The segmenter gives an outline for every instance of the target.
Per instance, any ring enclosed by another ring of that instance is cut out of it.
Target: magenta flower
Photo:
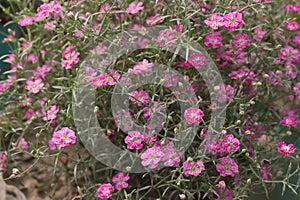
[[[126,10],[127,13],[131,14],[135,14],[141,10],[142,10],[144,9],[143,4],[143,2],[137,2],[139,3],[134,2],[133,3],[132,2]]]
[[[216,188],[215,190],[218,195],[218,198],[215,200],[231,200],[233,199],[231,191],[227,188]]]
[[[151,169],[153,169],[157,167],[159,162],[162,160],[165,155],[164,154],[160,145],[156,145],[154,146],[149,148],[145,151],[142,153],[141,157],[142,161],[142,165],[146,167],[147,166]]]
[[[186,160],[183,164],[183,171],[185,176],[190,176],[188,175],[197,176],[202,172],[203,169],[204,171],[205,167],[202,161],[200,160],[199,160],[196,162]]]
[[[165,79],[165,82],[163,84],[164,87],[173,87],[177,85],[178,81],[178,77],[176,73],[174,72],[164,72],[166,73],[163,78],[164,81]]]
[[[243,19],[242,18],[242,14],[238,12],[233,12],[226,14],[224,17],[224,26],[230,30],[232,31],[236,29],[238,26],[242,26],[244,23]]]
[[[250,40],[247,39],[248,35],[243,33],[244,34],[237,34],[236,36],[236,40],[233,41],[234,46],[241,48],[245,48],[250,45]]]
[[[240,141],[231,134],[227,135],[226,135],[221,144],[221,150],[226,153],[234,152],[239,149],[240,145]]]
[[[44,65],[40,67],[37,67],[35,73],[34,71],[34,75],[35,79],[42,79],[46,77],[47,73],[51,71],[52,68],[50,66]]]
[[[293,41],[296,45],[300,46],[300,35],[296,36],[295,36],[293,40]]]
[[[129,69],[128,72],[130,74],[141,75],[143,77],[147,76],[146,75],[151,73],[152,71],[153,63],[151,63],[146,59],[143,60],[143,61],[136,63],[138,64],[134,66],[133,69]]]
[[[234,89],[231,85],[227,85],[223,84],[222,85],[218,85],[214,87],[214,89],[217,95],[217,101],[221,103],[225,103],[226,101],[230,102],[231,101],[234,94]]]
[[[102,199],[106,199],[111,197],[112,195],[112,191],[113,193],[115,189],[114,188],[112,185],[108,183],[109,184],[101,184],[98,189],[97,191],[98,197],[98,198]]]
[[[166,142],[163,146],[162,144],[162,150],[164,154],[164,156],[161,161],[165,163],[163,165],[172,167],[179,166],[181,157],[182,157],[182,153],[178,152],[177,151],[174,147],[173,143],[169,140],[166,140]]]
[[[0,171],[4,170],[6,168],[6,164],[7,158],[5,153],[1,152],[0,153]]]
[[[112,68],[109,73],[104,72],[103,71],[101,75],[91,78],[91,85],[96,88],[98,88],[104,86],[111,85],[109,86],[115,85],[117,80],[120,78],[120,74],[117,73],[116,74]]]
[[[203,120],[204,114],[202,110],[198,108],[188,108],[186,111],[185,109],[184,116],[186,120],[187,124],[191,125],[192,124],[198,124],[202,122]]]
[[[223,22],[224,18],[216,14],[212,14],[211,13],[210,18],[209,20],[204,20],[204,23],[209,26],[213,29],[215,29],[215,30],[219,28],[220,27],[222,27],[224,23]]]
[[[124,189],[128,187],[128,183],[127,182],[130,178],[129,176],[125,176],[123,172],[119,172],[117,175],[112,178],[112,182],[115,183],[115,186],[117,190],[119,190]]]
[[[104,15],[102,13],[104,13],[108,11],[109,11],[110,7],[110,4],[107,3],[102,6],[100,8],[99,12],[101,12],[101,14],[100,14],[96,17],[98,17],[98,19],[102,17]]]
[[[282,141],[283,142],[279,142],[278,145],[278,152],[284,154],[286,156],[290,156],[290,154],[295,152],[295,149],[293,144],[291,144],[287,145],[286,143]]]
[[[293,90],[295,94],[298,98],[299,100],[300,98],[300,83],[299,81],[296,85],[296,86],[293,87]]]
[[[221,148],[220,143],[217,139],[213,138],[214,139],[207,140],[205,144],[205,148],[213,154],[218,153],[216,152],[220,151]]]
[[[122,130],[126,132],[127,131],[131,129],[129,128],[131,128],[133,124],[132,117],[130,113],[131,112],[127,112],[121,113],[122,112],[118,113],[117,112],[115,123],[117,127],[122,129]]]
[[[72,50],[76,47],[73,45],[71,45],[67,47],[62,54],[63,58],[62,63],[61,61],[62,67],[63,67],[67,69],[71,69],[73,65],[78,63],[79,61],[79,57],[80,53],[75,51],[76,50]]]
[[[259,41],[262,39],[266,32],[267,31],[263,31],[261,28],[257,27],[254,31],[256,33],[253,37],[254,40]]]
[[[149,102],[149,98],[148,93],[143,90],[137,90],[132,92],[131,91],[129,99],[133,102],[137,103],[138,106],[142,106],[144,104],[148,104]]]
[[[152,25],[161,24],[164,20],[164,18],[159,14],[155,14],[157,15],[151,16],[146,20],[146,24],[148,25]]]
[[[33,24],[34,18],[33,17],[23,16],[23,19],[18,21],[18,23],[20,26],[24,26],[31,25]]]
[[[64,127],[58,131],[54,132],[51,140],[52,140],[53,143],[58,146],[58,148],[62,147],[66,147],[72,144],[75,144],[76,142],[76,136],[74,131],[66,127]]]
[[[283,125],[289,127],[293,127],[297,126],[297,120],[295,118],[287,116],[286,116],[279,122]]]
[[[172,46],[172,45],[176,40],[174,33],[171,29],[167,29],[165,30],[161,30],[159,33],[158,38],[157,36],[157,41],[160,45],[160,47]]]
[[[219,175],[224,177],[227,176],[235,176],[235,174],[239,171],[237,163],[232,159],[230,158],[222,158],[218,164],[216,166],[217,171],[221,174]]]
[[[128,133],[128,134],[125,139],[125,143],[127,144],[127,148],[130,149],[135,149],[139,150],[143,148],[142,142],[144,141],[144,137],[143,136],[140,132],[135,131],[131,131],[129,132]]]
[[[211,46],[211,47],[216,49],[217,48],[221,47],[223,45],[222,43],[222,39],[223,39],[220,33],[221,32],[214,32],[210,34],[205,37],[204,45],[205,44],[207,46]]]
[[[205,65],[206,63],[206,59],[203,53],[199,52],[198,53],[194,53],[188,58],[188,62],[193,66],[198,69]]]
[[[43,118],[44,121],[52,120],[56,119],[57,115],[58,111],[59,113],[59,109],[56,105],[52,105],[48,111],[47,112],[46,114],[44,110],[44,114],[45,116]]]
[[[298,29],[299,27],[297,21],[290,21],[292,22],[288,22],[285,24],[285,28],[289,30],[294,31]]]
[[[44,84],[42,80],[40,79],[38,79],[34,81],[30,79],[28,79],[27,81],[26,79],[26,84],[25,89],[35,94],[39,92],[44,86]]]
[[[260,173],[262,177],[263,180],[266,181],[270,180],[271,170],[271,162],[269,160],[263,159],[261,162],[261,168]]]

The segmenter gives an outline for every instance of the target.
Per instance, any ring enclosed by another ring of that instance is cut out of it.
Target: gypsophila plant
[[[22,36],[16,39],[14,30],[9,30],[3,42],[18,47],[0,58],[11,65],[11,69],[5,72],[7,78],[0,83],[1,114],[0,119],[0,169],[6,182],[34,180],[36,194],[29,188],[26,194],[28,199],[85,199],[199,199],[216,200],[248,199],[257,193],[262,193],[267,200],[275,187],[279,187],[282,195],[290,193],[299,198],[300,188],[300,139],[300,4],[292,0],[226,0],[222,1],[190,0],[123,1],[119,0],[6,0],[0,7],[7,22],[3,26],[17,22]]]

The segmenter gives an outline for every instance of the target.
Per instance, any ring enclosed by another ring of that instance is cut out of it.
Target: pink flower
[[[221,147],[222,147],[221,150],[226,153],[234,152],[239,149],[240,145],[240,141],[231,134],[227,135],[226,135],[222,142]]]
[[[104,15],[102,13],[106,13],[108,10],[109,12],[110,6],[111,5],[107,3],[102,6],[100,8],[99,12],[101,12],[101,14],[100,14],[96,17],[100,18]]]
[[[20,26],[24,26],[31,25],[33,24],[34,18],[33,17],[23,16],[23,19],[18,21],[18,23]]]
[[[297,30],[299,27],[297,21],[290,21],[292,22],[288,22],[285,24],[285,28],[292,31]]]
[[[58,131],[54,132],[51,140],[52,140],[53,143],[58,146],[58,148],[62,147],[66,147],[72,144],[74,144],[76,143],[76,139],[75,132],[72,130],[66,127],[64,127]]]
[[[211,14],[210,16],[210,20],[204,20],[204,23],[209,26],[213,29],[215,29],[215,30],[219,28],[220,27],[222,27],[224,23],[223,22],[224,19],[222,19],[224,18],[216,14]]]
[[[293,144],[291,144],[287,145],[286,143],[282,141],[283,142],[279,142],[278,145],[278,152],[284,154],[286,156],[290,156],[290,154],[295,152],[295,149]]]
[[[227,176],[235,176],[235,174],[239,171],[237,163],[232,159],[230,158],[222,158],[218,164],[216,166],[217,171],[221,174],[219,175],[224,177]]]
[[[186,160],[183,164],[183,171],[185,176],[190,176],[188,175],[197,176],[202,172],[203,169],[204,171],[205,167],[202,161],[200,160],[199,160],[196,162]]]
[[[51,71],[52,68],[50,66],[44,65],[40,67],[37,67],[36,71],[34,73],[35,79],[42,79],[46,77],[47,73]]]
[[[214,32],[210,34],[205,37],[204,45],[205,44],[207,46],[211,46],[211,47],[216,49],[217,48],[221,47],[223,45],[222,42],[222,37],[220,33],[221,32]]]
[[[223,84],[222,85],[218,85],[214,87],[214,91],[215,91],[217,95],[216,94],[217,98],[217,101],[221,103],[225,103],[226,101],[230,102],[231,101],[234,94],[234,89],[231,85],[227,85]]]
[[[174,72],[164,72],[166,73],[163,78],[163,80],[165,80],[164,84],[162,85],[165,87],[173,87],[177,85],[178,81],[178,77],[176,73]]]
[[[137,103],[138,106],[142,106],[144,104],[148,104],[149,102],[149,98],[148,93],[143,90],[137,90],[132,92],[131,91],[129,99],[133,102]]]
[[[157,15],[151,16],[146,20],[146,24],[148,25],[152,25],[161,24],[164,20],[164,18],[159,14],[155,14]]]
[[[260,41],[263,37],[265,35],[266,31],[264,31],[259,27],[258,27],[253,31],[257,34],[253,36],[253,39],[257,41]]]
[[[5,153],[1,152],[0,153],[0,171],[4,170],[6,168],[6,164],[7,158]]]
[[[160,145],[156,145],[154,146],[149,148],[145,151],[142,153],[141,157],[142,161],[142,165],[146,167],[147,166],[149,166],[150,169],[153,169],[157,167],[159,162],[163,159],[164,155],[164,154]]]
[[[127,13],[131,14],[135,14],[141,10],[142,10],[144,9],[143,4],[143,2],[137,2],[139,3],[134,2],[133,3],[132,2],[126,10]]]
[[[109,184],[101,184],[98,189],[97,191],[98,197],[98,198],[102,199],[106,199],[111,197],[112,195],[112,191],[113,193],[115,189],[114,188],[112,185],[108,183]]]
[[[237,47],[241,48],[245,48],[250,45],[250,40],[247,39],[248,35],[246,34],[237,34],[236,36],[236,40],[233,41],[233,44]]]
[[[300,46],[300,35],[296,36],[295,36],[293,40],[293,41],[296,45]]]
[[[261,168],[260,173],[262,177],[263,180],[266,181],[270,180],[271,170],[271,162],[269,160],[263,159],[261,162]]]
[[[293,90],[296,96],[298,96],[298,99],[300,99],[300,82],[298,82],[293,88]]]
[[[67,69],[71,69],[73,65],[78,63],[79,59],[79,57],[80,53],[75,51],[75,50],[72,49],[76,47],[73,45],[71,45],[67,47],[62,54],[63,58],[62,63],[61,61],[62,67],[65,67]]]
[[[143,60],[143,61],[136,63],[138,64],[134,66],[133,69],[129,69],[128,72],[129,74],[142,75],[140,76],[144,77],[151,73],[152,71],[153,63],[151,63],[146,59]]]
[[[126,112],[124,113],[117,113],[116,118],[116,119],[115,123],[117,127],[121,129],[125,132],[129,130],[130,130],[131,126],[132,128],[133,123],[132,118],[130,112]]]
[[[44,84],[41,79],[38,79],[34,81],[30,79],[28,79],[27,81],[26,79],[26,84],[25,89],[35,94],[39,92],[44,86]]]
[[[164,156],[161,161],[165,164],[163,165],[172,167],[179,166],[181,157],[182,157],[182,153],[178,152],[177,151],[174,147],[173,143],[169,140],[166,140],[166,142],[163,146],[162,144],[162,151],[164,154]]]
[[[289,127],[293,127],[297,126],[297,120],[295,118],[287,116],[286,116],[279,122],[283,125]]]
[[[188,62],[197,69],[198,69],[205,65],[206,63],[206,59],[203,53],[199,52],[198,53],[194,53],[188,58]]]
[[[57,115],[58,111],[59,113],[59,109],[56,105],[52,105],[48,111],[47,112],[46,114],[44,110],[44,114],[45,116],[43,118],[44,121],[52,120],[56,119]]]
[[[123,172],[119,172],[117,175],[112,178],[112,182],[115,183],[115,186],[117,190],[120,190],[124,188],[124,189],[128,187],[128,183],[127,182],[130,178],[129,176],[125,176]]]
[[[198,108],[188,108],[186,111],[185,109],[184,116],[186,120],[187,124],[191,125],[192,124],[198,124],[202,122],[203,121],[202,117],[204,117],[204,114],[202,110]]]
[[[126,137],[125,140],[126,145],[127,143],[127,148],[130,149],[134,149],[139,150],[143,148],[143,146],[142,142],[144,141],[144,137],[143,136],[140,132],[134,131],[130,131]]]
[[[160,45],[160,47],[172,46],[173,44],[176,40],[174,33],[171,29],[167,29],[165,30],[161,30],[158,35],[157,40]]]
[[[215,200],[231,200],[233,199],[231,191],[227,188],[216,188],[215,190],[219,197]]]
[[[212,138],[212,139],[206,141],[205,146],[205,148],[213,154],[218,153],[216,152],[220,151],[221,148],[220,143],[216,138]]]
[[[242,26],[244,23],[244,22],[242,18],[242,14],[238,12],[233,12],[226,14],[224,17],[224,26],[230,30],[235,30],[238,26]]]

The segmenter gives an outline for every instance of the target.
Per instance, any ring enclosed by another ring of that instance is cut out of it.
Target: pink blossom
[[[141,10],[142,10],[144,9],[143,4],[143,2],[137,2],[139,3],[133,2],[132,2],[126,10],[127,13],[131,14],[135,14]]]
[[[256,27],[258,28],[255,28],[254,32],[256,33],[253,37],[254,40],[259,41],[262,39],[266,32],[267,31],[263,31],[260,27]]]
[[[0,171],[5,170],[6,167],[6,163],[7,159],[6,154],[2,152],[0,152]]]
[[[203,120],[204,114],[202,110],[198,108],[188,108],[186,111],[185,109],[184,116],[186,120],[187,124],[191,125],[192,124],[198,124],[202,122]]]
[[[148,104],[149,102],[149,98],[148,93],[143,90],[137,90],[132,92],[131,91],[129,99],[133,102],[137,103],[138,106],[142,106],[144,104]]]
[[[146,24],[149,25],[154,25],[161,24],[164,20],[164,18],[159,14],[155,14],[157,15],[151,16],[146,20]]]
[[[278,152],[284,154],[286,156],[290,156],[290,154],[295,152],[295,149],[293,144],[291,144],[287,145],[286,143],[282,141],[283,142],[279,142],[278,145]]]
[[[215,30],[219,28],[220,27],[222,27],[224,23],[223,22],[224,19],[222,19],[224,18],[216,14],[212,14],[211,13],[210,18],[209,20],[204,20],[204,23],[209,26],[213,29],[215,29]]]
[[[44,65],[40,67],[37,67],[36,71],[34,73],[35,79],[42,79],[46,77],[47,73],[51,71],[52,69],[50,66]]]
[[[112,178],[112,182],[115,183],[115,186],[117,190],[119,190],[124,189],[128,187],[128,183],[127,182],[130,178],[130,177],[126,175],[126,177],[123,172],[119,172],[117,175]]]
[[[236,36],[236,40],[233,41],[233,44],[237,47],[241,48],[245,48],[250,45],[250,40],[247,39],[248,35],[243,33],[241,34],[237,34]]]
[[[297,30],[299,27],[297,21],[290,21],[292,22],[288,22],[285,24],[285,28],[292,31]]]
[[[44,84],[42,80],[41,79],[37,79],[34,81],[30,79],[28,79],[27,78],[26,83],[25,89],[35,94],[39,92],[44,86]]]
[[[220,145],[220,141],[215,138],[213,138],[211,139],[206,141],[205,146],[205,148],[213,154],[214,154],[220,151],[221,147]]]
[[[149,62],[147,59],[143,59],[143,61],[138,62],[137,65],[134,66],[133,69],[129,69],[128,72],[129,74],[142,75],[140,76],[144,77],[151,73],[152,71],[153,63]]]
[[[183,171],[185,176],[190,176],[188,175],[197,176],[202,172],[203,169],[204,171],[205,167],[202,161],[200,160],[199,160],[196,162],[186,160],[183,164]]]
[[[143,136],[140,132],[134,131],[130,131],[126,137],[125,140],[126,145],[127,143],[127,148],[130,149],[134,149],[139,150],[143,148],[143,146],[142,142],[144,141],[144,137]]]
[[[158,137],[151,132],[153,131],[148,131],[150,132],[144,132],[142,135],[144,139],[143,143],[144,142],[149,145],[153,145],[156,140],[157,142],[158,138]]]
[[[216,92],[217,100],[217,101],[221,103],[225,103],[226,101],[230,102],[231,101],[234,94],[234,89],[231,85],[227,85],[223,84],[222,85],[218,85],[214,87],[214,91]]]
[[[157,41],[160,45],[160,47],[172,46],[173,44],[176,40],[174,33],[171,29],[167,29],[165,30],[161,30],[159,33],[158,38],[157,36]]]
[[[104,12],[105,14],[108,10],[109,12],[110,6],[110,4],[108,3],[105,4],[100,7],[99,13],[100,12],[102,13],[97,16],[98,18],[98,19],[102,17]]]
[[[47,114],[44,110],[44,114],[45,116],[43,118],[44,121],[52,120],[56,119],[57,115],[58,111],[59,113],[59,109],[56,105],[52,105],[48,111],[47,110]]]
[[[145,151],[142,153],[141,157],[142,161],[142,165],[146,167],[147,166],[151,169],[153,169],[157,167],[159,162],[163,159],[164,155],[164,154],[160,145],[156,145],[154,146],[149,148]]]
[[[234,152],[238,150],[240,147],[240,141],[231,134],[227,135],[226,135],[221,144],[221,150],[226,153]]]
[[[76,136],[74,131],[66,127],[63,127],[63,128],[53,133],[52,139],[51,139],[54,144],[58,146],[58,148],[65,147],[70,146],[68,145],[75,144],[76,142]]]
[[[221,32],[214,32],[210,34],[205,37],[204,45],[205,44],[207,46],[211,46],[211,47],[216,49],[217,48],[221,47],[223,45],[222,43],[222,39],[223,39],[220,33]]]
[[[285,61],[294,63],[295,62],[299,62],[300,60],[300,54],[298,49],[291,47],[293,46],[286,45],[280,49],[280,53],[279,56],[282,60],[286,60]]]
[[[271,170],[271,162],[269,160],[263,159],[261,162],[261,166],[260,173],[262,177],[263,180],[266,181],[270,180]]]
[[[111,197],[113,192],[114,192],[115,189],[114,188],[110,183],[106,184],[101,184],[97,190],[98,198],[102,199],[106,199]]]
[[[92,84],[91,85],[96,88],[98,88],[102,86],[104,86],[111,85],[109,86],[115,85],[117,80],[120,78],[120,74],[117,73],[116,74],[112,68],[110,71],[109,69],[109,73],[104,72],[103,71],[101,75],[94,77],[91,80]]]
[[[18,23],[20,26],[24,26],[31,25],[33,24],[34,18],[33,17],[23,16],[23,19],[18,21]]]
[[[33,63],[33,64],[38,62],[38,57],[36,56],[32,53],[30,54],[29,54],[27,58],[27,62],[32,63]]]
[[[203,53],[199,52],[198,53],[194,53],[188,58],[188,62],[197,69],[198,69],[205,65],[206,63],[206,58]]]
[[[295,36],[293,40],[293,41],[296,45],[300,46],[300,35],[296,36]]]
[[[176,73],[174,72],[166,72],[166,73],[163,78],[163,79],[165,82],[163,84],[164,87],[173,87],[177,85],[178,81],[178,77]]]
[[[297,120],[295,118],[287,116],[286,116],[279,122],[283,125],[289,127],[293,127],[297,126]]]
[[[218,198],[215,200],[231,200],[233,199],[231,191],[227,188],[216,188],[215,190],[218,195]]]
[[[127,112],[123,113],[118,113],[115,118],[116,118],[115,123],[117,127],[122,129],[122,130],[126,132],[126,131],[130,130],[131,126],[132,128],[133,123],[132,118],[130,112]]]
[[[286,77],[288,77],[292,79],[295,79],[297,76],[297,69],[295,65],[295,64],[289,62],[286,62],[285,66],[284,64],[284,70]]]
[[[62,54],[63,58],[62,63],[61,61],[62,66],[66,68],[67,69],[71,69],[73,65],[78,63],[79,59],[79,57],[80,53],[75,51],[76,50],[72,50],[76,47],[73,45],[68,46],[65,50],[64,50]]]
[[[165,163],[163,165],[172,167],[179,166],[181,157],[182,157],[182,153],[176,151],[173,144],[170,140],[166,140],[165,144],[163,145],[162,146],[162,150],[164,154],[164,156],[161,161]]]
[[[232,159],[230,158],[222,158],[218,164],[216,166],[217,171],[221,174],[219,175],[224,177],[227,176],[235,176],[235,174],[239,171],[237,163]]]
[[[293,90],[295,94],[298,98],[299,100],[300,98],[300,82],[298,82],[293,88]]]
[[[242,26],[244,23],[243,19],[242,18],[242,14],[238,12],[233,12],[226,14],[224,17],[224,26],[230,30],[232,31],[236,29],[238,26]]]

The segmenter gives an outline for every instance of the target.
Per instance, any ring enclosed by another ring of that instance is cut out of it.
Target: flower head
[[[202,161],[200,160],[199,160],[196,162],[186,160],[183,164],[183,171],[185,176],[190,176],[188,175],[197,176],[201,173],[201,171],[205,169],[205,167]]]
[[[218,164],[216,166],[217,171],[219,172],[221,176],[225,177],[226,176],[234,176],[238,171],[239,170],[238,167],[237,163],[232,159],[230,158],[222,158]]]
[[[278,152],[279,152],[287,156],[291,155],[290,154],[295,152],[295,149],[293,144],[291,144],[287,145],[286,143],[282,141],[283,142],[279,142],[278,145]]]
[[[109,183],[107,184],[101,184],[98,189],[97,192],[99,198],[102,199],[110,198],[112,196],[112,192],[115,190],[113,186]]]

